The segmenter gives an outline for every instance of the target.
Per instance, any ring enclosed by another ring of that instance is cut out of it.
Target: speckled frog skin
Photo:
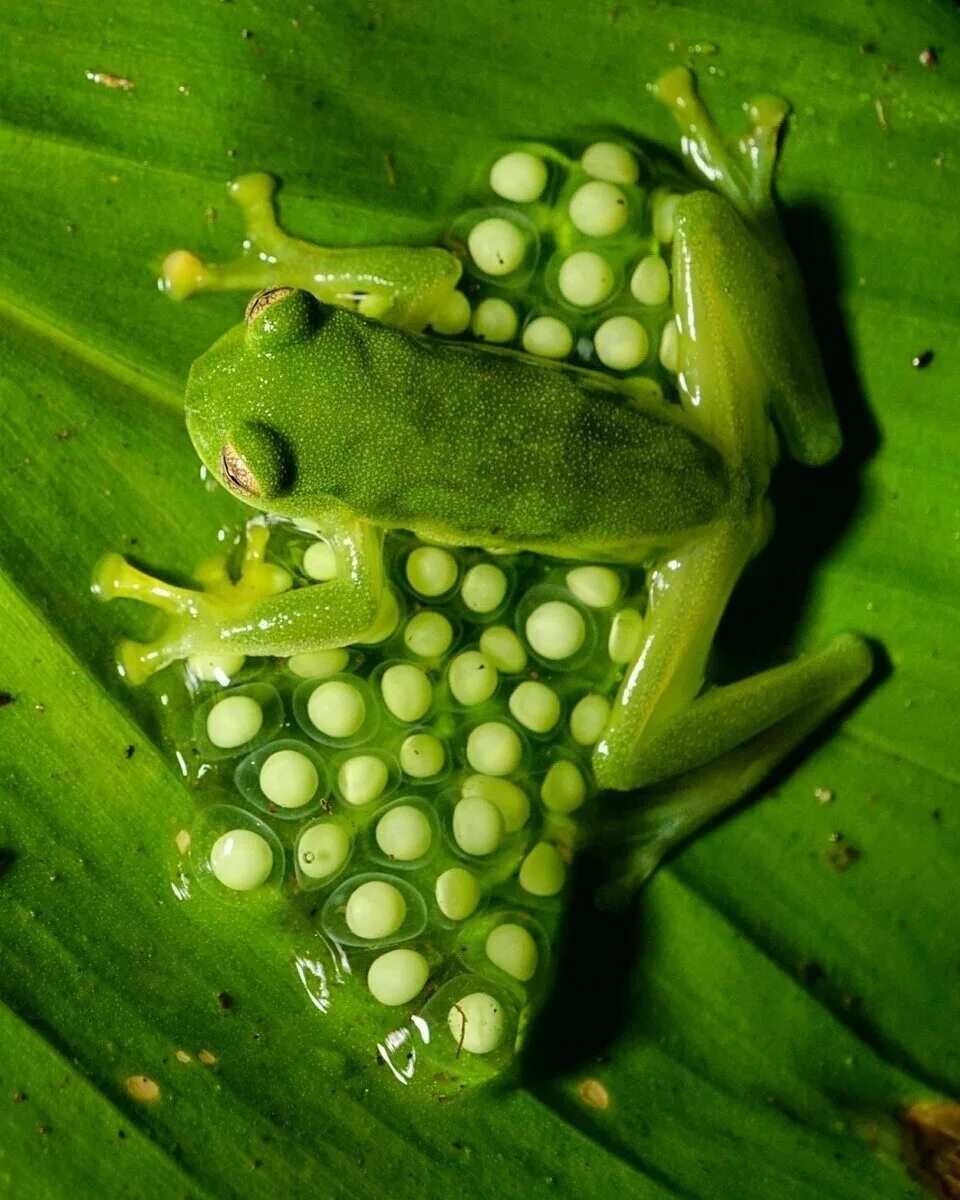
[[[157,643],[123,645],[122,669],[134,684],[178,658],[199,652],[283,656],[360,641],[380,617],[385,594],[381,547],[385,530],[409,529],[426,541],[500,551],[530,550],[567,560],[644,565],[649,583],[644,629],[591,762],[599,786],[622,791],[678,778],[675,805],[723,807],[751,789],[865,679],[871,658],[862,640],[846,634],[815,653],[731,686],[704,690],[706,659],[722,613],[744,566],[764,545],[772,525],[766,490],[781,447],[811,467],[829,461],[841,447],[839,431],[807,320],[797,271],[777,226],[769,190],[784,105],[767,97],[749,106],[753,127],[735,150],[727,147],[693,90],[689,72],[665,75],[655,90],[681,123],[684,154],[704,184],[679,196],[672,221],[673,318],[676,326],[676,402],[652,394],[632,378],[543,360],[521,350],[452,343],[419,332],[441,322],[461,277],[461,258],[443,249],[326,250],[289,237],[276,226],[264,177],[248,177],[237,190],[248,216],[248,254],[236,264],[209,268],[182,251],[167,261],[167,288],[179,296],[203,288],[260,287],[244,318],[193,365],[187,390],[186,423],[200,458],[227,489],[257,509],[314,524],[334,549],[338,574],[316,585],[281,591],[266,563],[253,555],[238,583],[221,579],[196,592],[161,584],[113,555],[100,566],[96,587],[103,598],[133,595],[169,612],[169,628]]]

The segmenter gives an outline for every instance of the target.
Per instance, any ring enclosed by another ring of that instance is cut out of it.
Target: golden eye
[[[219,459],[220,474],[225,484],[232,490],[242,495],[255,498],[260,496],[261,492],[258,480],[248,466],[245,459],[235,449],[231,444],[227,443],[221,449]]]
[[[294,289],[283,286],[276,286],[262,290],[254,295],[247,304],[244,316],[244,321],[247,326],[251,325],[265,310],[278,301],[291,294]]]

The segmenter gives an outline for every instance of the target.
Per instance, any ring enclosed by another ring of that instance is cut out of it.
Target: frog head
[[[296,405],[292,403],[283,381],[294,381],[305,365],[310,346],[325,320],[325,307],[307,291],[285,287],[271,287],[256,294],[248,304],[243,321],[220,339],[192,368],[186,394],[186,418],[188,430],[199,457],[216,479],[240,500],[267,512],[298,513],[298,442],[303,430],[298,427]]]

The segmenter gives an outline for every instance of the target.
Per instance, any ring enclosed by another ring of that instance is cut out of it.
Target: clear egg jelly
[[[181,768],[195,786],[198,812],[193,829],[181,833],[176,892],[185,898],[198,888],[228,904],[258,904],[266,897],[287,899],[311,931],[310,949],[295,960],[316,1008],[325,1011],[351,990],[351,1023],[367,1031],[372,1052],[404,1083],[423,1077],[446,1092],[496,1076],[513,1062],[525,1028],[547,986],[571,860],[597,795],[589,761],[625,667],[639,643],[647,598],[643,570],[426,546],[407,533],[391,532],[385,538],[387,577],[396,608],[365,643],[288,659],[188,660],[183,673],[191,704],[165,706]],[[531,143],[490,160],[467,210],[453,222],[448,240],[464,257],[465,271],[455,301],[431,332],[566,360],[631,380],[640,395],[676,402],[676,352],[669,269],[675,199],[690,186],[670,165],[656,165],[634,147],[595,142],[573,156]],[[267,557],[290,572],[295,587],[329,578],[332,557],[310,532],[272,519]],[[260,716],[246,703],[231,714],[215,707],[233,696],[254,701]],[[526,157],[516,178],[501,164],[511,152]],[[244,534],[238,531],[233,544],[239,561]]]
[[[386,537],[387,572],[396,610],[376,643],[284,659],[189,660],[181,669],[191,703],[166,705],[178,759],[194,790],[199,812],[182,839],[176,891],[185,898],[197,888],[227,904],[249,904],[289,897],[321,942],[326,1003],[335,1003],[336,983],[364,992],[375,1046],[405,1079],[418,1059],[454,1080],[488,1077],[509,1064],[528,1016],[549,979],[551,952],[578,830],[595,800],[590,754],[640,628],[645,601],[643,571],[563,563],[531,554],[501,555],[443,549],[439,565],[452,569],[454,583],[439,594],[424,595],[415,584],[435,591],[436,576],[415,571],[420,543],[407,533]],[[455,1039],[449,1020],[459,994],[494,997],[502,1012],[502,1029],[491,1048],[473,1053],[469,1019]],[[267,556],[290,572],[297,587],[313,584],[302,563],[315,539],[287,522],[274,522]],[[424,979],[411,997],[390,975],[390,987],[367,983],[371,969],[385,952],[402,947],[422,956]],[[360,919],[350,919],[349,897],[371,880],[389,883],[403,903]],[[501,580],[503,595],[468,589],[477,567]],[[375,995],[404,998],[386,1004]]]
[[[433,325],[435,332],[521,350],[550,359],[609,371],[619,378],[630,378],[641,395],[676,400],[677,332],[672,310],[670,261],[674,211],[679,197],[692,186],[668,159],[619,142],[599,141],[566,150],[532,142],[504,151],[480,172],[470,206],[452,221],[446,241],[464,260],[464,275],[454,302]],[[528,161],[527,170],[505,171],[503,165],[517,158]]]

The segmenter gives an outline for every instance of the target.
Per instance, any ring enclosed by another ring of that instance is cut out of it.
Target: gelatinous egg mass
[[[463,548],[393,530],[384,535],[386,597],[376,624],[352,646],[305,648],[289,659],[196,654],[182,666],[188,705],[164,709],[199,804],[184,872],[255,919],[279,902],[294,906],[311,960],[327,962],[331,1003],[348,987],[364,1006],[362,1024],[397,1071],[450,1080],[451,1091],[504,1070],[546,989],[576,848],[598,809],[590,755],[605,729],[626,666],[643,650],[647,590],[643,569],[512,552],[511,547]],[[453,337],[606,373],[613,403],[676,404],[679,333],[671,313],[671,252],[678,191],[668,170],[658,176],[637,149],[613,139],[593,141],[572,158],[542,146],[507,148],[482,165],[472,206],[454,221],[449,235],[464,263],[464,283],[433,315],[428,336]],[[337,557],[317,522],[271,522],[266,559],[299,587],[321,587],[339,575]]]

